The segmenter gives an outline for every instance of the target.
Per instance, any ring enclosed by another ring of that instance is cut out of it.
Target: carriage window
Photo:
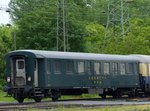
[[[99,75],[100,73],[100,63],[96,62],[95,64],[94,62],[94,70],[95,74]]]
[[[24,69],[24,61],[19,60],[17,61],[18,65],[18,69]]]
[[[92,69],[92,62],[89,62],[88,60],[87,65],[87,70],[88,74],[91,74],[93,72]]]
[[[132,63],[128,63],[126,69],[128,74],[132,74],[133,72],[133,68],[134,68]]]
[[[113,72],[114,74],[118,74],[118,64],[117,63],[113,63],[112,68],[113,68]]]
[[[78,73],[84,73],[84,62],[79,62],[77,63]]]
[[[54,63],[54,71],[57,73],[61,73],[61,61],[59,60],[55,60]]]
[[[70,74],[71,73],[73,72],[74,66],[74,65],[73,61],[67,61],[66,64],[66,72]]]
[[[109,63],[104,63],[104,74],[106,75],[110,73],[110,67]]]
[[[125,64],[121,63],[123,64],[120,64],[120,74],[123,75],[126,73],[125,70]]]
[[[51,72],[51,61],[48,60],[47,63],[47,73],[50,74]]]

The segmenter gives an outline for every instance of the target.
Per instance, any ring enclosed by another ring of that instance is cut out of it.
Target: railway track
[[[11,110],[25,110],[33,108],[42,109],[49,109],[54,107],[55,106],[50,103],[52,102],[44,101],[40,103],[30,102],[26,102],[21,104],[19,103],[0,103],[0,111]]]
[[[63,107],[106,107],[113,106],[130,105],[145,105],[150,104],[150,100],[149,98],[145,98],[139,99],[140,98],[130,99],[104,99],[106,100],[96,98],[94,99],[77,99],[61,100],[56,102],[48,101],[43,101],[39,103],[31,102],[26,102],[21,104],[19,103],[0,103],[0,111],[15,110],[25,110],[33,108],[40,109],[44,109],[59,108],[60,106]]]

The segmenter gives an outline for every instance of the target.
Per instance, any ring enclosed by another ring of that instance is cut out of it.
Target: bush
[[[6,81],[4,79],[0,79],[0,90],[3,90],[4,85],[5,87]]]

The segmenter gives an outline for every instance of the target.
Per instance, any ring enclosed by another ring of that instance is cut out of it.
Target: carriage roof
[[[16,55],[22,55],[31,56],[37,58],[50,58],[65,59],[72,59],[87,60],[104,60],[119,61],[129,61],[133,62],[134,61],[138,61],[138,58],[133,56],[123,55],[119,55],[107,54],[103,54],[87,53],[71,52],[65,52],[55,51],[51,51],[35,50],[15,50],[17,51],[13,51],[7,54],[6,57]]]
[[[141,55],[135,54],[137,55],[129,55],[132,56],[138,59],[140,61],[138,62],[150,63],[150,56],[148,55]]]

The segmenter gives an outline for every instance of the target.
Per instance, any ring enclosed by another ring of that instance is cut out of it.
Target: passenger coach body
[[[119,96],[124,94],[133,95],[133,90],[138,89],[138,88],[143,89],[144,82],[142,77],[139,73],[139,61],[138,57],[130,56],[117,55],[95,54],[82,53],[62,52],[45,51],[35,50],[20,50],[11,52],[6,55],[7,81],[7,85],[5,89],[7,92],[20,102],[23,102],[24,98],[31,98],[35,99],[38,103],[43,98],[47,97],[51,97],[53,100],[57,100],[61,95],[76,95],[84,93],[97,93],[104,98],[106,95],[111,95],[115,97]]]

